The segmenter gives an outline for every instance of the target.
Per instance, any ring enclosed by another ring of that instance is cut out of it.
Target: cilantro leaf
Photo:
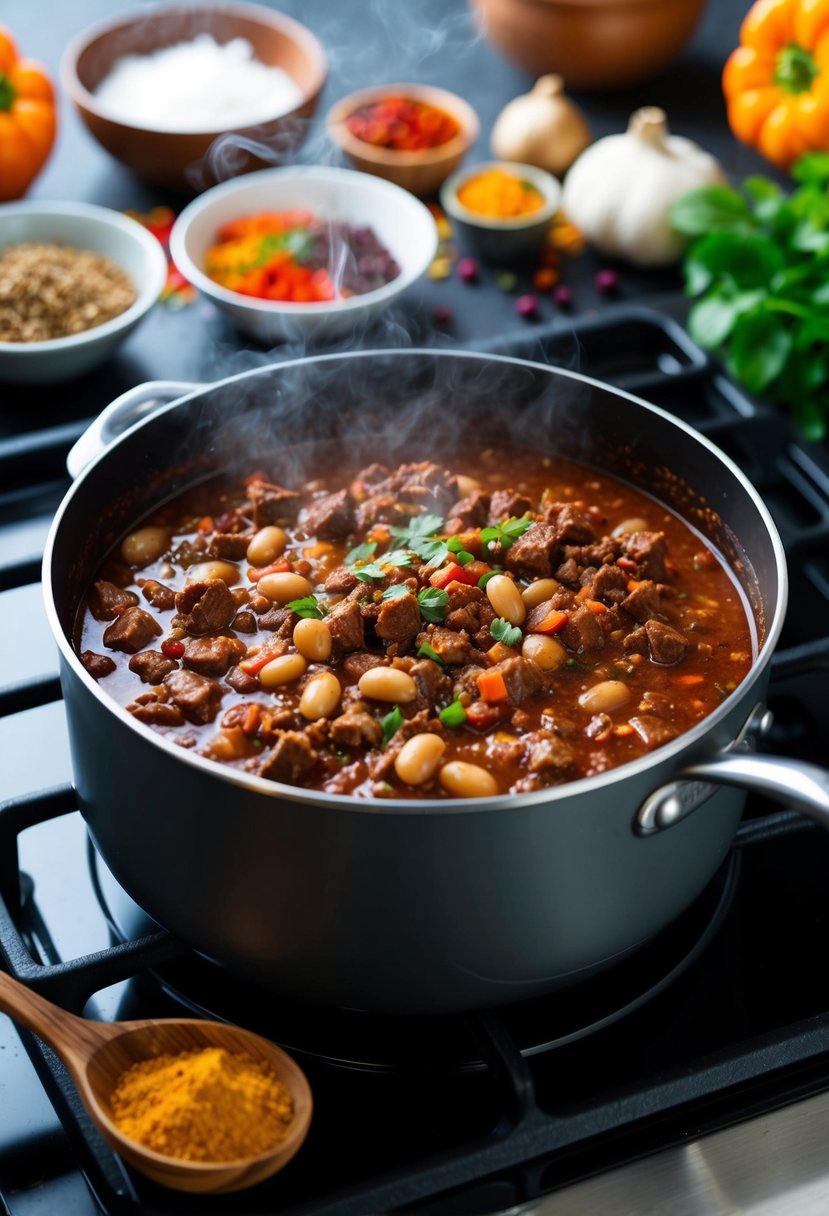
[[[397,583],[391,585],[382,592],[381,599],[385,601],[397,599],[411,593],[411,588],[404,583]]]
[[[365,542],[354,547],[345,556],[344,561],[346,565],[353,565],[357,563],[369,561],[373,556],[377,548],[377,542]]]
[[[418,601],[423,619],[431,623],[440,623],[444,620],[450,597],[446,591],[438,588],[426,587],[418,592]]]
[[[517,518],[513,517],[494,526],[482,529],[480,535],[485,549],[490,549],[499,543],[502,551],[506,551],[514,541],[520,537],[535,521],[531,518],[525,517]]]
[[[390,532],[400,543],[414,547],[414,543],[427,537],[432,536],[442,528],[444,523],[444,518],[431,514],[414,515],[405,527],[391,527]]]
[[[521,629],[517,626],[513,626],[506,620],[502,618],[497,618],[490,624],[490,631],[491,635],[496,642],[500,642],[509,647],[514,647],[521,641],[522,635]]]
[[[315,595],[311,595],[288,602],[286,606],[302,618],[309,618],[321,620],[326,610],[325,606],[320,604]]]

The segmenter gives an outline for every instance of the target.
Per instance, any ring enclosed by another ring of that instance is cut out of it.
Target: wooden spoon
[[[85,1106],[104,1139],[130,1165],[159,1184],[182,1191],[206,1193],[235,1191],[261,1182],[281,1169],[296,1154],[307,1134],[312,1112],[312,1097],[306,1077],[293,1060],[276,1045],[254,1033],[227,1024],[195,1019],[147,1019],[112,1023],[94,1022],[74,1015],[53,1004],[8,975],[0,971],[0,1010],[39,1036],[53,1048],[67,1066]],[[124,1071],[138,1061],[208,1047],[222,1047],[233,1053],[243,1052],[271,1069],[293,1095],[294,1115],[283,1140],[263,1154],[230,1162],[188,1161],[158,1153],[123,1135],[111,1118],[110,1096]]]

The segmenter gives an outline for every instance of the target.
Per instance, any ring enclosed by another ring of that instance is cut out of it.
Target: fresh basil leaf
[[[772,278],[784,265],[785,255],[780,245],[762,235],[713,232],[695,244],[692,251],[693,260],[717,276],[722,276],[732,281],[739,289],[748,290],[768,285]]]
[[[520,628],[512,625],[506,620],[502,618],[497,618],[490,624],[490,631],[491,635],[496,642],[500,642],[509,647],[514,647],[521,641],[522,633]]]
[[[733,299],[722,293],[712,293],[699,301],[691,308],[688,319],[688,327],[691,337],[703,348],[711,350],[717,349],[729,336],[740,314]]]
[[[446,591],[438,588],[427,587],[420,590],[417,597],[423,619],[430,623],[440,623],[444,620],[450,597]]]
[[[365,562],[371,559],[376,551],[377,547],[377,542],[366,542],[353,547],[346,555],[344,561],[346,565],[352,565],[361,562]]]
[[[780,374],[791,352],[793,341],[791,333],[781,327],[777,318],[771,313],[758,310],[740,317],[734,328],[727,357],[727,367],[751,392],[760,393]]]
[[[287,603],[286,607],[301,617],[321,620],[326,610],[324,606],[320,604],[314,594],[309,596],[296,599]]]
[[[394,709],[384,716],[380,721],[383,732],[383,747],[387,746],[393,736],[402,725],[404,721],[403,715],[399,705],[395,705]]]
[[[742,232],[750,230],[752,223],[751,213],[745,199],[735,190],[728,187],[715,185],[689,192],[674,203],[669,211],[669,219],[672,227],[681,234],[692,237],[699,237],[714,231],[727,231]]]

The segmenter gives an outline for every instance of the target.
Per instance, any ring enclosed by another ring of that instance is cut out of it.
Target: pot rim
[[[609,789],[622,779],[635,778],[697,746],[742,701],[746,701],[746,720],[754,707],[749,694],[766,670],[782,631],[788,601],[788,578],[784,547],[773,520],[758,491],[732,459],[703,434],[661,408],[625,390],[577,372],[511,356],[471,350],[414,348],[392,348],[309,355],[237,373],[201,386],[135,422],[82,470],[58,507],[47,535],[42,566],[43,594],[48,622],[65,664],[102,706],[147,744],[221,782],[284,801],[368,814],[465,814],[519,809],[544,803],[555,804],[583,793]],[[690,730],[644,756],[592,776],[522,794],[503,794],[496,798],[434,799],[371,799],[302,788],[259,777],[203,757],[158,734],[125,711],[84,668],[58,618],[51,572],[53,558],[65,510],[83,486],[89,471],[135,433],[181,405],[231,383],[271,374],[275,368],[289,368],[346,359],[379,357],[392,358],[399,356],[434,359],[461,358],[529,368],[591,387],[653,413],[708,450],[738,480],[762,522],[773,551],[779,587],[773,613],[749,674],[721,704]],[[663,783],[663,774],[653,784]]]

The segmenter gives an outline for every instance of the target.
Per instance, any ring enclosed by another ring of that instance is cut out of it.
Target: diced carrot
[[[331,553],[333,549],[333,545],[328,542],[321,541],[307,547],[303,551],[304,557],[311,559],[319,558],[327,555]]]
[[[251,582],[258,582],[260,578],[268,574],[275,573],[286,572],[290,571],[294,568],[291,563],[287,558],[281,558],[267,567],[261,568],[249,567],[247,572],[248,578]]]
[[[506,659],[516,657],[518,652],[499,641],[494,644],[486,653],[487,661],[493,665]]]
[[[592,599],[586,599],[585,603],[587,608],[595,615],[601,615],[607,612],[608,608],[603,602]]]
[[[539,621],[528,626],[528,631],[532,633],[553,634],[562,629],[567,623],[569,619],[569,615],[565,612],[556,609],[552,609]]]
[[[378,544],[383,544],[388,541],[391,535],[389,528],[380,524],[375,524],[367,535],[369,541],[372,541]]]
[[[692,687],[700,684],[704,682],[705,678],[702,674],[696,673],[687,673],[674,678],[673,683],[682,687]]]
[[[495,670],[480,673],[476,680],[481,697],[490,704],[509,700],[509,694],[502,673]]]
[[[262,706],[256,702],[251,702],[247,706],[244,720],[241,725],[242,730],[245,735],[252,735],[256,733],[261,718]]]
[[[576,595],[576,598],[581,601],[583,601],[588,598],[590,594],[590,590],[588,586],[583,586]]]
[[[270,662],[279,656],[279,652],[269,650],[265,649],[254,655],[241,661],[238,666],[248,675],[256,675]]]
[[[198,531],[204,534],[208,534],[214,530],[214,524],[213,517],[209,515],[205,515],[200,520],[197,526]]]
[[[632,578],[627,581],[626,590],[630,593],[637,589],[641,584],[642,580],[637,580]]]

